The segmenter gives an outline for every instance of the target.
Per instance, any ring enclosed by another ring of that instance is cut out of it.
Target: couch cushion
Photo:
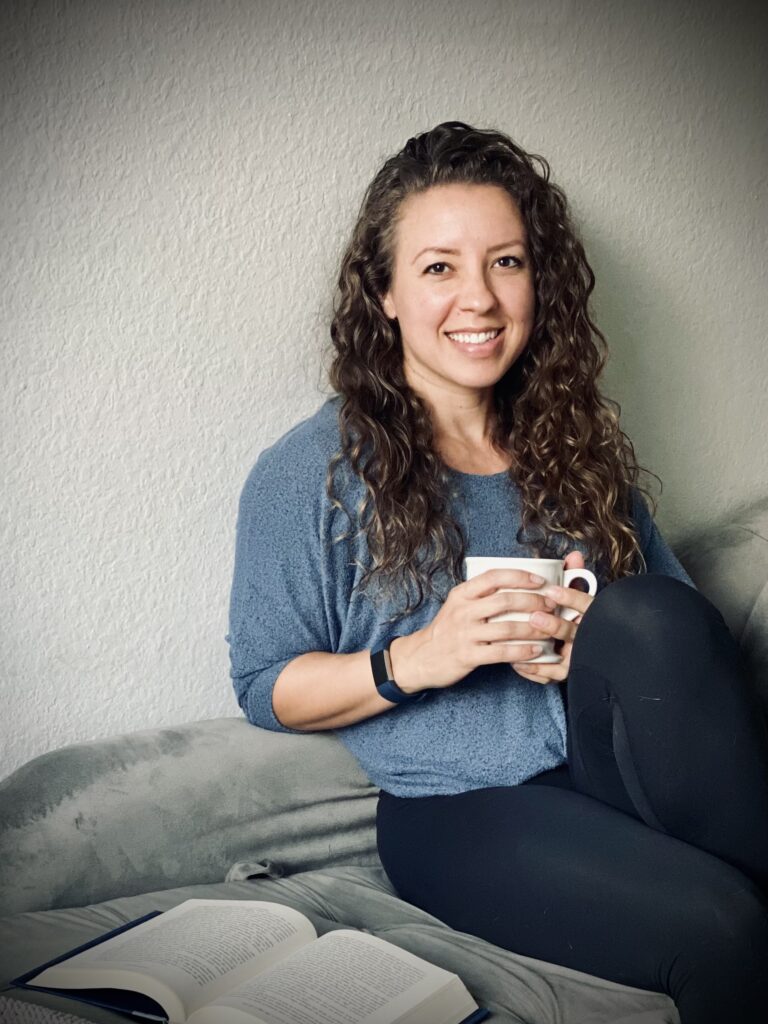
[[[233,861],[262,861],[272,875],[343,864],[378,864],[374,824],[377,791],[333,734],[277,734],[258,729],[239,717],[186,724],[177,728],[150,730],[60,749],[34,759],[0,783],[0,913],[78,905],[177,885],[223,881]]]
[[[288,878],[192,887],[120,899],[88,908],[21,914],[0,921],[0,983],[102,933],[154,909],[167,910],[188,898],[267,899],[294,907],[310,917],[319,935],[338,927],[362,928],[459,975],[478,1002],[492,1011],[494,1024],[679,1024],[678,1014],[669,998],[661,994],[630,988],[503,950],[476,937],[453,930],[430,915],[398,899],[381,869],[350,867],[298,874]],[[12,989],[12,996],[53,1007],[66,1008],[98,1024],[120,1024],[119,1015],[57,997]]]

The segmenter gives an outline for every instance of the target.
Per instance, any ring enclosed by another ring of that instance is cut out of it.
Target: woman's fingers
[[[539,594],[526,591],[511,591],[503,590],[477,600],[472,604],[479,618],[490,619],[496,616],[511,613],[525,613],[529,614],[537,610],[552,611],[557,607],[556,601]]]
[[[566,679],[568,672],[568,666],[561,664],[538,664],[522,663],[516,662],[511,666],[518,674],[531,681],[543,684],[555,682],[561,682]]]
[[[547,584],[541,591],[542,595],[555,601],[557,605],[577,610],[581,614],[586,612],[594,599],[594,596],[578,590],[574,587],[562,587],[551,584]]]
[[[528,621],[520,622],[505,620],[496,622],[481,623],[475,630],[474,635],[479,643],[502,643],[506,641],[522,641],[534,643],[540,640],[548,640],[552,638],[551,634],[548,629],[538,628]]]
[[[566,620],[560,615],[541,610],[531,613],[530,624],[538,629],[547,631],[552,638],[566,642],[572,642],[578,625],[595,597],[572,588],[558,587],[549,584],[541,593],[556,601],[559,606],[575,610],[579,613],[574,619]]]
[[[477,664],[490,664],[509,663],[512,658],[524,660],[536,657],[542,651],[534,642],[525,644],[517,643],[512,647],[504,642],[479,645],[477,651]]]
[[[575,634],[576,626],[575,621],[566,620],[555,614],[539,611],[532,614],[530,620],[530,625],[544,632],[551,638],[568,642],[572,641]]]
[[[504,588],[511,589],[537,590],[545,585],[547,581],[521,570],[511,569],[493,569],[482,573],[471,580],[459,585],[464,591],[466,597],[472,599],[486,596]]]
[[[573,646],[572,642],[565,642],[559,652],[562,660],[556,664],[545,663],[533,664],[517,661],[512,664],[513,669],[520,675],[531,681],[540,683],[561,682],[567,679],[570,668],[571,657]]]

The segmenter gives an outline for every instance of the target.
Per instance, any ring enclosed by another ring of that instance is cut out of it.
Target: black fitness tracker
[[[426,690],[411,694],[407,693],[400,688],[392,677],[392,672],[388,646],[371,652],[370,657],[374,681],[379,694],[388,701],[398,704],[412,702],[423,698],[426,694]]]

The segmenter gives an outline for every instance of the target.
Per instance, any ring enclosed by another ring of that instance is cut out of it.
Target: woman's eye
[[[508,261],[506,265],[502,268],[507,269],[505,268],[521,267],[523,264],[521,259],[517,257],[510,255],[500,257],[497,262]]]
[[[439,275],[442,273],[442,269],[435,270],[435,268],[447,268],[447,264],[443,262],[438,262],[430,265],[426,268],[425,273],[433,273]]]

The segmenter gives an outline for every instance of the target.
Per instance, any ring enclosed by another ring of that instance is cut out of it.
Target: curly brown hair
[[[343,509],[336,495],[336,475],[344,458],[364,484],[365,498],[349,519],[366,537],[370,560],[360,585],[377,582],[385,592],[407,594],[406,612],[418,606],[428,593],[441,591],[436,582],[446,574],[453,583],[461,579],[465,544],[460,527],[449,512],[449,474],[433,444],[433,426],[426,404],[406,382],[399,325],[387,318],[381,301],[391,285],[398,214],[405,199],[434,186],[457,183],[501,186],[513,200],[526,226],[536,299],[535,321],[526,349],[495,387],[493,445],[511,457],[510,473],[522,496],[522,525],[517,538],[536,557],[562,557],[570,541],[579,541],[606,582],[645,569],[631,514],[633,489],[641,472],[630,440],[619,427],[619,404],[602,396],[596,383],[608,356],[604,337],[591,318],[587,304],[596,280],[573,226],[564,192],[550,181],[550,167],[544,158],[526,153],[505,134],[448,121],[412,139],[383,165],[366,191],[350,243],[343,255],[331,328],[332,358],[329,383],[340,396],[341,448],[329,465],[327,484],[330,500]]]

